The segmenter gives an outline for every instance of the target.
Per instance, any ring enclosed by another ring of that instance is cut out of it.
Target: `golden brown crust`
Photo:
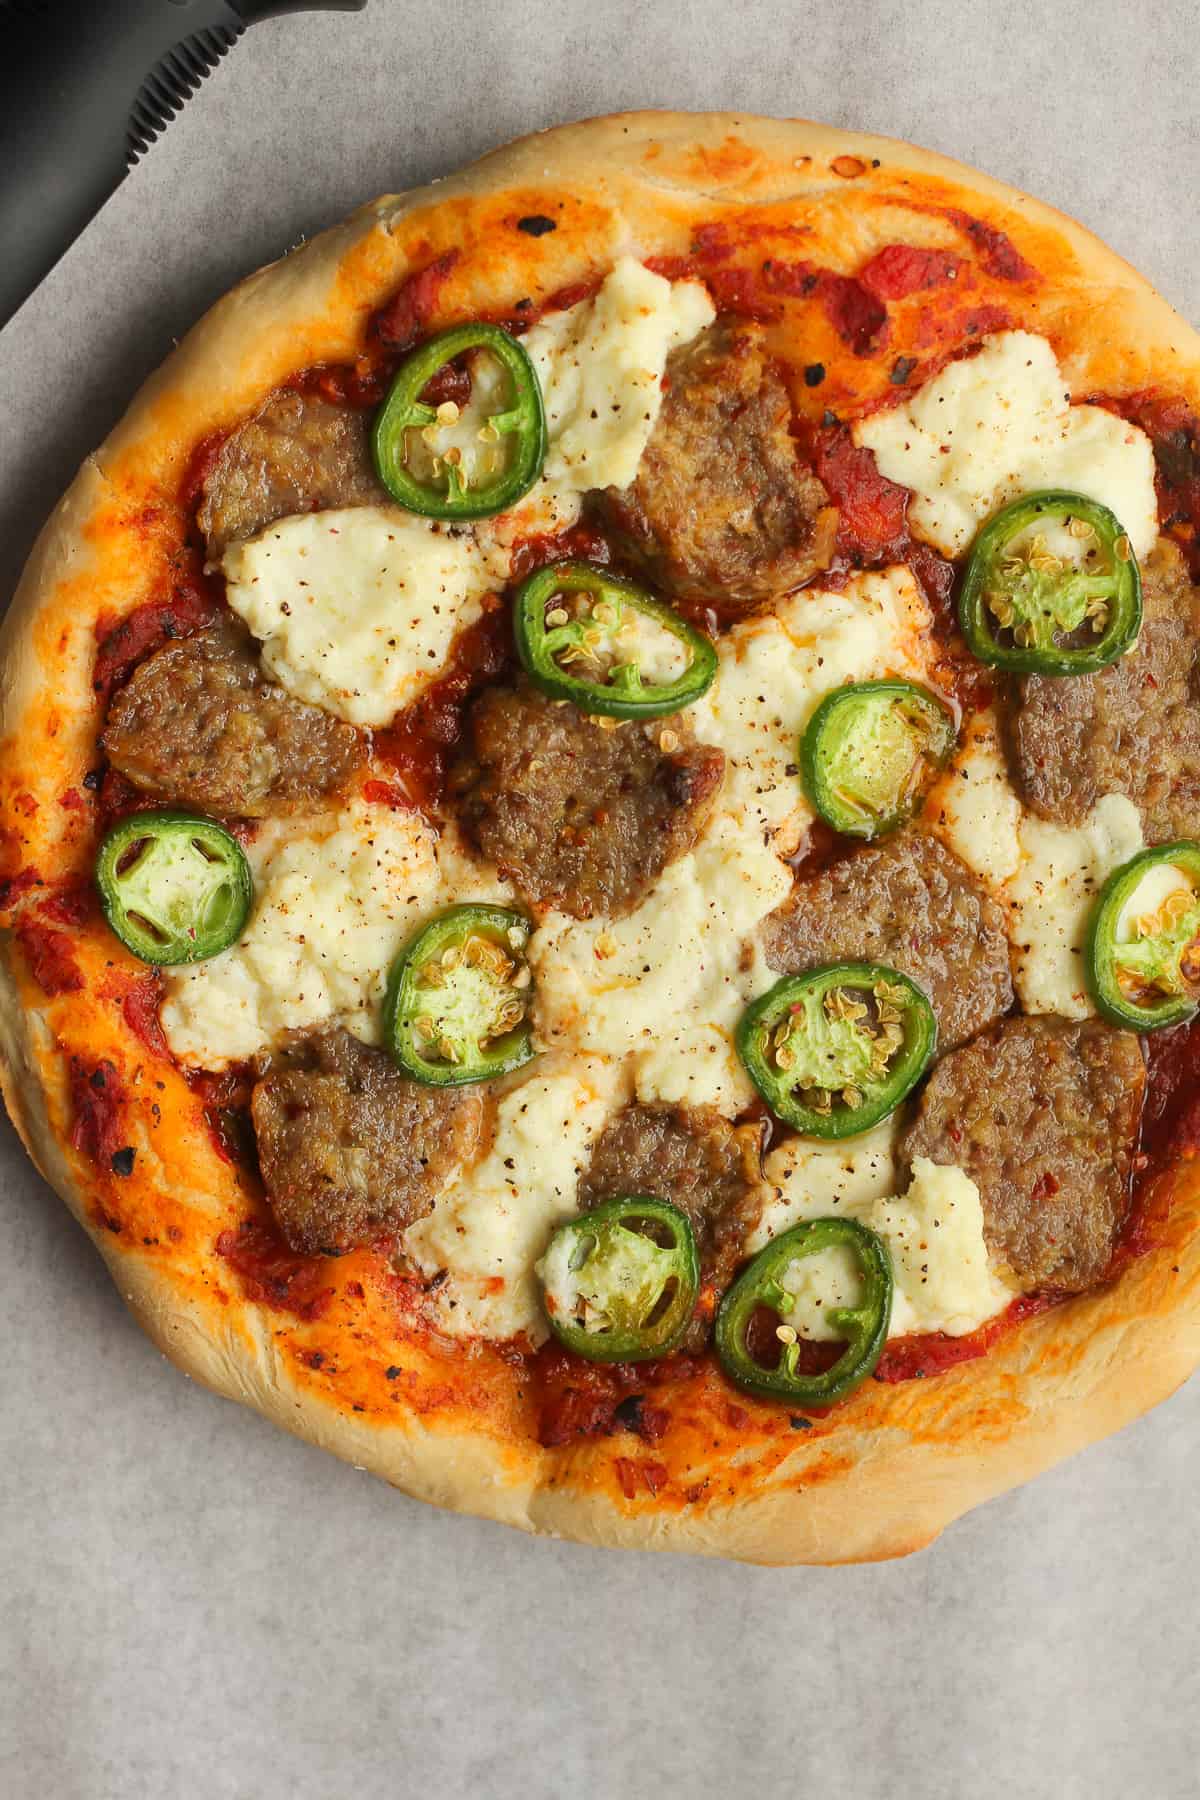
[[[215,1241],[253,1212],[255,1201],[207,1135],[200,1101],[175,1067],[130,1030],[125,1002],[140,973],[87,922],[70,939],[83,987],[47,996],[9,933],[0,962],[0,1071],[7,1105],[33,1158],[99,1245],[127,1302],[154,1341],[190,1375],[421,1498],[523,1527],[606,1544],[689,1550],[773,1563],[869,1560],[919,1549],[960,1513],[1129,1421],[1171,1392],[1200,1360],[1200,1163],[1186,1160],[1158,1184],[1159,1240],[1109,1287],[1025,1323],[980,1360],[923,1382],[869,1384],[835,1414],[796,1431],[780,1411],[735,1397],[709,1369],[688,1374],[671,1396],[669,1433],[650,1446],[624,1433],[550,1451],[536,1446],[528,1400],[500,1352],[457,1357],[414,1326],[403,1289],[360,1252],[331,1265],[330,1292],[309,1317],[252,1301]],[[1044,278],[1004,293],[1006,315],[1052,338],[1077,393],[1163,387],[1200,402],[1200,340],[1133,270],[1071,220],[968,169],[906,145],[803,123],[718,114],[643,113],[592,121],[522,140],[436,187],[380,202],[238,287],[194,329],[83,470],[41,535],[0,638],[0,817],[5,873],[69,877],[83,866],[92,823],[87,808],[60,804],[88,770],[97,731],[90,677],[97,624],[161,595],[179,555],[177,494],[199,440],[232,424],[298,368],[354,356],[368,315],[410,273],[451,248],[464,251],[447,288],[457,310],[541,297],[606,266],[619,252],[684,256],[699,225],[719,225],[849,274],[886,241],[962,246],[961,208],[1007,235]],[[70,1083],[109,1061],[130,1101],[123,1120],[138,1161],[127,1179],[72,1144]],[[877,360],[852,358],[818,322],[805,346],[830,369],[819,404],[868,405],[888,379]],[[515,219],[538,211],[558,219],[558,231],[535,239],[514,231]]]

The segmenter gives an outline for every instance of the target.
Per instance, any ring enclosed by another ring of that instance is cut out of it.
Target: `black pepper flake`
[[[838,416],[833,410],[827,408],[823,414],[822,423],[823,427],[828,428],[832,428],[837,427],[840,423]]]
[[[533,237],[539,237],[556,230],[556,221],[542,214],[527,215],[517,221],[517,229]]]
[[[136,1152],[132,1146],[126,1146],[116,1151],[111,1158],[111,1168],[115,1174],[126,1177],[132,1174]]]
[[[824,381],[826,374],[825,366],[821,363],[817,362],[806,366],[804,370],[804,380],[807,387],[814,388],[818,386]]]
[[[808,1418],[801,1415],[790,1415],[789,1421],[790,1427],[794,1430],[808,1430],[812,1428],[813,1421]]]
[[[90,771],[82,778],[82,785],[86,790],[95,792],[102,786],[103,775],[101,770],[95,769]]]
[[[893,365],[889,379],[893,385],[904,385],[917,365],[917,359],[913,357],[899,357]]]
[[[533,303],[531,298],[525,297],[516,302],[516,311],[526,311],[532,308]]]
[[[97,1068],[93,1073],[89,1079],[89,1084],[94,1090],[101,1091],[105,1089],[106,1085],[106,1077],[103,1068]]]
[[[386,1379],[391,1380],[397,1379],[403,1372],[401,1367],[397,1365],[390,1365],[385,1372]]]

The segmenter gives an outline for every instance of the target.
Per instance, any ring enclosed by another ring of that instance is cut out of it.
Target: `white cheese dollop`
[[[982,1206],[977,1186],[962,1169],[915,1157],[910,1187],[902,1197],[873,1193],[873,1172],[866,1171],[831,1198],[825,1180],[812,1181],[802,1161],[790,1177],[790,1223],[828,1216],[852,1217],[882,1237],[891,1257],[895,1290],[888,1337],[935,1332],[964,1336],[1004,1309],[1015,1296],[990,1267],[984,1235]],[[780,1279],[796,1299],[784,1322],[808,1339],[830,1341],[839,1335],[827,1322],[831,1310],[862,1304],[862,1281],[855,1258],[839,1246],[789,1264]]]
[[[670,282],[627,255],[618,260],[594,297],[568,309],[546,315],[522,340],[542,383],[549,442],[544,474],[547,482],[584,490],[609,486],[624,488],[632,482],[661,408],[663,377],[669,352],[693,338],[716,317],[712,301],[702,284],[692,281]]]
[[[944,773],[929,793],[921,816],[923,825],[936,835],[1000,896],[1000,891],[1021,865],[1020,827],[1024,811],[1010,783],[996,714],[990,709],[974,714],[965,724],[962,741]]]
[[[1107,876],[1143,848],[1143,837],[1139,812],[1127,797],[1113,794],[1100,798],[1083,824],[1075,828],[1054,824],[1026,813],[1018,830],[1022,862],[1005,889],[1012,912],[1010,936],[1014,951],[1014,981],[1024,1009],[1032,1013],[1052,1013],[1079,1020],[1093,1013],[1085,976],[1083,947],[1092,906]]]
[[[597,1059],[573,1058],[534,1068],[529,1077],[499,1101],[493,1145],[488,1155],[442,1195],[431,1212],[409,1229],[403,1240],[404,1253],[428,1276],[446,1269],[450,1278],[438,1292],[439,1324],[451,1334],[507,1338],[524,1331],[537,1343],[548,1335],[533,1267],[555,1225],[578,1211],[577,1185],[601,1129],[626,1096],[627,1081],[618,1067]]]
[[[359,726],[384,726],[444,671],[457,633],[479,620],[483,597],[499,580],[473,536],[396,509],[372,506],[326,511],[280,520],[253,538],[231,546],[223,561],[229,603],[261,642],[264,667],[289,692]]]
[[[506,900],[511,892],[488,870],[465,859],[452,838],[440,839],[420,815],[356,803],[341,814],[265,825],[247,849],[256,891],[249,925],[236,945],[204,963],[166,970],[161,1022],[171,1050],[182,1060],[211,1070],[265,1051],[284,1032],[336,1021],[369,1042],[378,1042],[380,1005],[390,964],[409,935],[435,911],[458,900]]]
[[[756,836],[739,833],[729,820],[717,820],[691,853],[669,866],[643,903],[623,918],[580,921],[555,911],[547,914],[530,939],[529,956],[536,984],[534,1023],[538,1040],[550,1046],[615,1057],[635,1054],[639,1059],[638,1090],[643,1098],[716,1104],[733,1113],[753,1095],[733,1049],[732,1032],[751,992],[765,981],[746,948],[759,921],[785,899],[792,885],[789,870]]]
[[[986,337],[978,354],[954,360],[901,404],[873,414],[854,425],[855,442],[872,450],[883,475],[913,490],[908,517],[921,536],[949,556],[964,552],[989,514],[1024,493],[1052,487],[1074,491],[1107,505],[1121,522],[1138,556],[1152,549],[1158,530],[1153,451],[1142,430],[1098,406],[1074,405],[1051,346],[1044,338],[1020,330]]]
[[[779,602],[774,612],[741,621],[718,641],[719,671],[715,684],[688,713],[698,740],[723,748],[728,759],[721,806],[749,836],[757,835],[782,855],[793,853],[813,816],[798,778],[798,741],[817,703],[838,685],[893,673],[922,678],[930,619],[927,605],[909,569],[896,566],[878,574],[856,574],[841,593],[807,588]]]

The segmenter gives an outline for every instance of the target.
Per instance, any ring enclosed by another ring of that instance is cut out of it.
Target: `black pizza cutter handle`
[[[62,255],[245,27],[273,15],[310,10],[360,11],[367,0],[0,0],[0,326],[7,322]]]

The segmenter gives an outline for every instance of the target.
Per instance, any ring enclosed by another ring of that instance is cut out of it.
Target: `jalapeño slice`
[[[1142,618],[1141,574],[1126,532],[1109,508],[1073,492],[1052,490],[1026,495],[995,514],[978,535],[969,557],[959,601],[960,626],[971,651],[984,663],[1015,672],[1065,676],[1094,672],[1113,662],[1136,641]]]
[[[384,1004],[384,1042],[394,1061],[408,1077],[429,1085],[456,1086],[493,1078],[522,1066],[534,1056],[529,1018],[532,984],[525,952],[531,928],[528,919],[516,911],[484,905],[459,905],[437,916],[417,932],[393,965]]]
[[[95,867],[95,879],[104,915],[111,929],[134,954],[147,963],[168,966],[208,960],[230,946],[242,933],[253,901],[251,870],[242,848],[229,832],[211,820],[181,811],[166,809],[135,814],[115,824],[102,839]]]
[[[1112,873],[1102,889],[1091,916],[1085,948],[1088,982],[1098,1011],[1113,1024],[1144,1033],[1191,1019],[1200,1005],[1200,842],[1178,841],[1144,851]]]
[[[946,763],[956,742],[956,725],[948,706],[932,692],[902,679],[886,679],[850,684],[829,694],[818,706],[800,742],[801,775],[812,804],[827,824],[840,833],[870,840],[896,828],[914,813],[930,775]]]
[[[652,1196],[614,1197],[557,1228],[538,1267],[549,1325],[565,1347],[595,1361],[635,1361],[666,1354],[680,1341],[691,1317],[699,1286],[699,1261],[692,1228],[686,1216],[674,1206]]]
[[[516,503],[539,477],[546,453],[546,429],[541,391],[535,368],[520,343],[497,325],[471,322],[440,333],[412,353],[401,365],[373,425],[372,448],[376,472],[393,499],[405,509],[434,519],[466,521],[493,515]],[[453,359],[472,353],[473,396],[495,401],[494,410],[461,409],[453,400],[432,406],[420,397],[434,376]]]
[[[803,1406],[828,1406],[850,1395],[874,1370],[887,1338],[893,1298],[893,1276],[889,1254],[881,1239],[861,1223],[843,1216],[811,1220],[781,1234],[762,1250],[724,1296],[715,1321],[715,1348],[724,1373],[741,1388],[757,1396]],[[793,1264],[835,1247],[848,1250],[856,1263],[863,1293],[859,1305],[829,1310],[825,1320],[846,1349],[824,1373],[803,1373],[798,1366],[801,1353],[796,1331],[786,1324],[775,1329],[781,1351],[774,1367],[759,1358],[752,1329],[757,1311],[763,1307],[786,1321],[797,1300],[786,1279]]]
[[[513,627],[521,663],[533,682],[550,697],[571,701],[584,712],[625,719],[647,719],[676,712],[700,698],[712,684],[717,671],[717,654],[710,639],[636,584],[582,561],[548,565],[527,578],[516,594]]]
[[[927,1068],[936,1044],[936,1021],[928,998],[916,984],[896,970],[880,964],[840,962],[784,978],[748,1006],[737,1028],[737,1049],[748,1074],[774,1116],[813,1138],[841,1139],[864,1132],[892,1113]]]

